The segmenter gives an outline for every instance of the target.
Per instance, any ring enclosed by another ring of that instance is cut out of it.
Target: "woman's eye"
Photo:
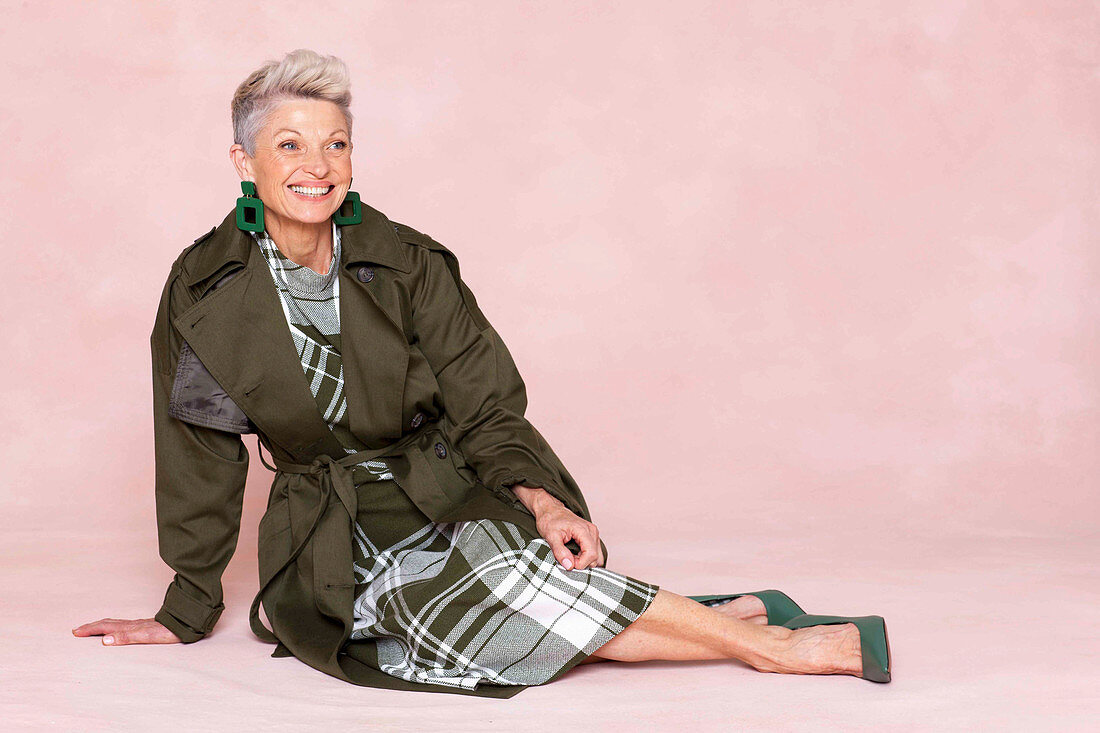
[[[297,146],[295,145],[297,144],[292,141],[287,141],[279,145],[280,148],[288,149],[290,148],[285,148],[284,146],[288,145]]]
[[[332,144],[335,145],[340,146],[340,147],[336,149],[346,149],[348,144],[342,141],[337,141]]]

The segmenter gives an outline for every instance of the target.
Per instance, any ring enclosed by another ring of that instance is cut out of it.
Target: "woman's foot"
[[[774,648],[763,654],[762,659],[749,663],[760,671],[799,674],[850,674],[862,678],[862,656],[859,630],[854,623],[811,626],[794,630],[783,627],[767,627],[763,630],[773,636]]]
[[[766,608],[762,600],[753,595],[744,595],[711,608],[715,611],[753,623],[760,624],[767,624]]]

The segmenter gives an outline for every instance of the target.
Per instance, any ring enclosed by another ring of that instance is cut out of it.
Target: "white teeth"
[[[291,190],[301,194],[316,196],[323,196],[329,191],[329,187],[314,187],[290,186]]]

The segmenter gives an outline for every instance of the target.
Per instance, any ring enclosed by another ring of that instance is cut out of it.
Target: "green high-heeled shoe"
[[[787,621],[797,616],[806,614],[804,610],[788,596],[779,590],[770,589],[748,593],[711,595],[691,595],[687,597],[709,606],[721,605],[721,602],[734,599],[746,595],[752,595],[758,598],[764,603],[768,621],[768,625],[782,625]]]
[[[889,645],[884,618],[877,615],[854,617],[804,614],[795,617],[782,624],[785,628],[795,629],[819,625],[854,623],[859,631],[860,637],[862,664],[862,677],[870,681],[886,683],[891,681]]]

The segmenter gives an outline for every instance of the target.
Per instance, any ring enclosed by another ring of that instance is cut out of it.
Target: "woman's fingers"
[[[160,628],[150,627],[142,627],[118,631],[104,638],[104,645],[155,644],[177,643],[181,640],[165,627],[160,626]]]
[[[603,563],[602,549],[599,543],[599,533],[596,526],[561,505],[559,510],[541,512],[537,519],[540,533],[550,546],[558,562],[568,570],[588,568]],[[575,540],[582,551],[576,556],[565,545],[570,539]]]
[[[598,532],[595,527],[589,523],[579,524],[571,523],[559,531],[549,532],[546,539],[558,561],[568,570],[589,568],[598,562],[600,558],[600,551],[598,539]],[[580,554],[575,556],[564,544],[571,539],[575,540],[581,549]]]
[[[550,546],[555,557],[560,564],[568,570],[574,569],[573,556],[571,551],[565,547],[565,541],[560,532],[549,532],[545,538],[547,542]]]
[[[118,624],[125,622],[121,620],[110,618],[106,618],[84,624],[72,629],[73,634],[77,636],[86,636],[102,634],[114,631]]]
[[[75,636],[103,635],[102,644],[114,646],[133,644],[166,643],[180,643],[181,641],[173,632],[152,618],[131,620],[111,619],[103,619],[76,627],[72,631]]]
[[[581,552],[576,561],[576,567],[582,569],[589,568],[599,560],[599,553],[598,532],[594,524],[585,522],[585,526],[580,527],[574,534],[574,538],[581,548]]]

